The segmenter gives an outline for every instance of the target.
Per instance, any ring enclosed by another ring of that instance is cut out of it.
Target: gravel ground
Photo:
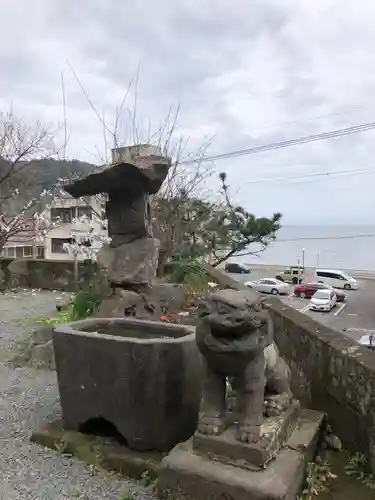
[[[54,452],[28,442],[32,431],[41,427],[47,422],[60,416],[60,412],[55,372],[35,370],[28,368],[10,369],[5,363],[17,346],[17,343],[26,339],[31,328],[30,324],[25,324],[25,318],[47,315],[55,310],[56,302],[65,299],[60,293],[21,291],[0,296],[0,438],[1,442],[0,465],[0,500],[30,500],[35,499],[52,500],[75,499],[128,500],[130,489],[138,493],[137,498],[146,500],[150,498],[140,486],[121,478],[100,472],[74,458],[60,456]]]

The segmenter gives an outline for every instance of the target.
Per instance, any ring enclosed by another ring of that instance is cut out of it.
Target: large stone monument
[[[196,343],[204,359],[205,375],[199,424],[194,435],[188,442],[176,446],[163,461],[158,487],[159,495],[163,498],[173,499],[212,500],[222,498],[234,500],[294,500],[303,484],[305,464],[314,457],[317,436],[323,420],[321,413],[302,410],[298,401],[294,399],[289,385],[290,371],[273,341],[273,324],[263,301],[255,291],[221,290],[208,296],[200,307],[196,335]],[[228,385],[233,389],[236,400],[233,409],[229,412],[228,399]]]
[[[104,301],[98,315],[102,317],[127,315],[147,318],[155,314],[155,307],[149,296],[152,282],[156,275],[160,241],[153,237],[150,195],[157,193],[167,175],[170,164],[170,158],[161,155],[161,150],[148,146],[147,156],[142,154],[142,149],[135,154],[128,155],[119,154],[113,155],[118,162],[100,171],[87,176],[63,187],[74,198],[96,195],[102,193],[107,195],[106,211],[108,222],[108,232],[111,239],[111,244],[103,246],[98,256],[98,262],[114,291],[112,297]],[[133,151],[134,147],[120,149],[118,153]]]

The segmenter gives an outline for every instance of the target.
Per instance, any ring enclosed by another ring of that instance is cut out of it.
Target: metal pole
[[[321,267],[320,266],[320,256],[319,252],[316,253],[317,261],[317,268]]]
[[[298,282],[297,284],[301,283],[300,282],[300,260],[298,257],[297,262],[297,274],[298,272],[297,276]]]
[[[305,248],[302,248],[302,267],[304,270],[305,264]]]

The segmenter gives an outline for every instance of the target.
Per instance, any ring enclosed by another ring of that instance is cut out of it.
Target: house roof
[[[36,222],[34,218],[30,217],[31,218],[26,218],[19,222],[19,223],[13,234],[8,237],[4,246],[12,246],[16,244],[32,245],[35,241],[36,237],[38,236],[38,232],[36,228]],[[0,216],[0,232],[12,219],[7,220],[4,216]]]

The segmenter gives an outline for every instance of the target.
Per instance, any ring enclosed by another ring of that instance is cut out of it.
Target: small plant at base
[[[142,485],[146,487],[151,485],[155,483],[156,482],[153,478],[148,470],[144,470],[141,476],[141,479]]]
[[[365,486],[370,489],[375,490],[375,474],[371,472],[370,461],[365,455],[357,453],[349,459],[349,463],[345,468],[346,474],[355,477]]]
[[[58,456],[61,456],[66,454],[67,445],[67,441],[65,440],[61,440],[61,441],[55,444],[54,447],[55,451]]]
[[[312,500],[318,496],[321,493],[327,490],[327,484],[329,480],[337,478],[331,473],[329,464],[325,461],[322,461],[321,457],[317,456],[316,462],[312,462],[308,464],[307,470],[306,483],[306,487],[298,498],[298,500]]]

